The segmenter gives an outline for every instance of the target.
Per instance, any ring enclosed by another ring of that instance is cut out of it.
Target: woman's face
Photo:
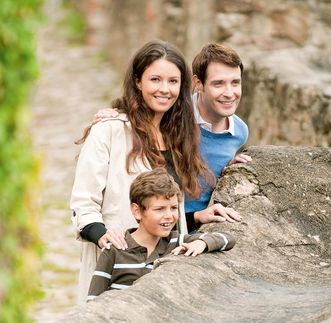
[[[177,66],[173,63],[162,58],[153,62],[143,73],[141,79],[137,83],[138,88],[142,91],[142,95],[148,107],[154,111],[156,115],[161,116],[171,108],[176,101],[180,93],[181,77],[181,73]]]

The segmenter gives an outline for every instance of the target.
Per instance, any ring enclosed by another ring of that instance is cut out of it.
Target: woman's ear
[[[141,80],[136,79],[136,84],[137,88],[141,91]]]
[[[130,207],[131,209],[131,211],[133,215],[138,222],[140,221],[142,217],[142,213],[139,206],[135,203],[131,203]]]

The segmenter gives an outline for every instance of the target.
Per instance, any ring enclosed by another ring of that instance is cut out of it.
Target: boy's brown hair
[[[228,46],[215,43],[209,43],[202,48],[200,52],[196,55],[192,63],[192,68],[193,74],[197,76],[203,85],[206,79],[206,73],[208,66],[211,62],[221,63],[227,65],[231,67],[240,67],[242,76],[244,68],[242,62],[239,56],[233,49]]]
[[[169,199],[175,195],[177,196],[179,202],[181,201],[182,195],[181,191],[178,185],[174,180],[172,176],[163,168],[158,167],[151,171],[145,172],[137,176],[135,180],[131,184],[129,193],[130,203],[136,203],[144,211],[147,207],[145,203],[147,199],[156,196],[160,196]]]

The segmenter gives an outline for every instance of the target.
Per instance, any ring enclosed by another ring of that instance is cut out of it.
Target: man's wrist
[[[195,231],[200,228],[200,223],[197,223],[195,219],[195,213],[198,211],[194,211],[192,212],[188,212],[184,215],[186,215],[186,220],[187,224],[188,232],[191,233]]]
[[[200,224],[199,217],[200,211],[197,211],[193,212],[193,217],[194,221],[196,224]]]

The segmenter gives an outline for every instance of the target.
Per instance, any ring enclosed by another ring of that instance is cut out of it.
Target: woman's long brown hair
[[[141,91],[137,86],[137,82],[140,81],[143,74],[147,67],[157,60],[162,58],[176,65],[181,73],[181,83],[179,96],[175,103],[163,116],[161,122],[160,127],[167,149],[171,152],[174,163],[175,170],[180,180],[182,189],[192,197],[197,198],[201,191],[198,179],[201,175],[211,184],[215,183],[214,176],[204,163],[200,155],[199,149],[200,131],[195,121],[191,98],[191,72],[181,52],[174,46],[164,41],[157,40],[149,42],[136,52],[127,70],[124,81],[124,87],[123,96],[117,99],[112,102],[112,107],[123,110],[127,113],[129,119],[132,126],[133,147],[127,157],[126,167],[129,174],[131,172],[130,167],[133,161],[138,157],[142,158],[146,157],[152,168],[165,165],[165,161],[158,148],[157,140],[153,131],[153,126],[152,122],[154,115],[154,111],[147,106],[143,98]],[[78,143],[83,142],[89,132],[90,128],[87,128],[83,137]]]

